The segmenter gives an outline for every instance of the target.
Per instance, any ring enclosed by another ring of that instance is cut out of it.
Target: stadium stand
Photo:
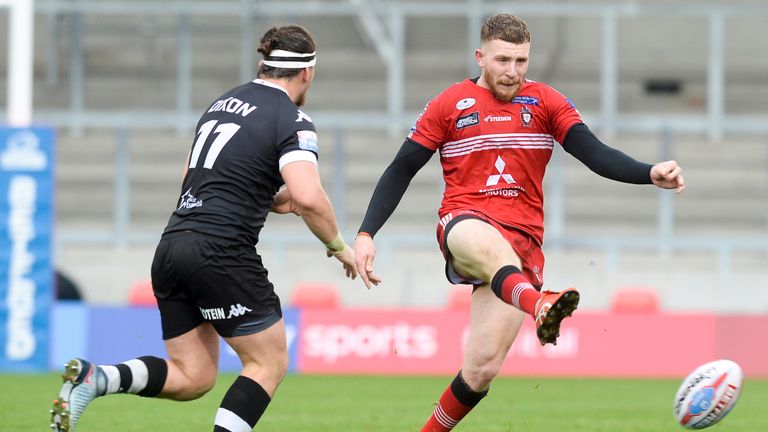
[[[606,142],[643,160],[658,160],[665,153],[685,166],[688,189],[669,203],[654,188],[622,185],[599,178],[562,151],[550,166],[546,182],[548,218],[562,211],[561,224],[548,222],[548,256],[547,279],[555,290],[575,282],[595,290],[584,297],[586,307],[609,308],[615,286],[643,284],[663,288],[663,279],[681,289],[661,291],[663,305],[676,309],[765,310],[768,293],[748,304],[742,300],[689,302],[685,288],[701,289],[713,299],[725,300],[719,286],[759,286],[767,280],[764,248],[733,249],[719,239],[750,240],[768,235],[768,140],[764,134],[731,134],[712,141],[705,126],[686,131],[627,133],[604,137]],[[123,303],[131,281],[147,278],[153,247],[177,199],[183,159],[190,146],[192,125],[178,129],[174,125],[118,128],[109,122],[88,124],[80,133],[68,129],[68,122],[59,120],[57,182],[58,261],[79,279],[86,298],[96,303]],[[441,191],[440,168],[436,156],[419,174],[380,238],[413,240],[382,245],[378,265],[387,280],[375,295],[350,287],[321,256],[308,264],[314,275],[294,267],[297,253],[279,242],[279,236],[304,232],[300,256],[319,253],[296,217],[270,217],[261,248],[280,295],[287,299],[293,287],[305,280],[334,281],[345,304],[443,305],[448,295],[433,234]],[[117,112],[125,120],[162,118],[178,106],[177,81],[178,17],[166,14],[148,15],[85,13],[82,17],[84,61],[83,104],[86,109],[107,116]],[[618,100],[620,112],[650,114],[662,119],[701,114],[706,103],[707,21],[688,17],[630,17],[619,26]],[[304,16],[299,13],[286,19],[254,17],[255,32],[289,19],[310,27],[320,46],[318,73],[305,110],[311,114],[344,108],[355,113],[387,109],[387,67],[353,16]],[[530,77],[548,82],[569,96],[591,121],[600,107],[600,21],[595,17],[547,17],[535,15],[528,20],[536,35]],[[321,146],[321,174],[348,235],[354,234],[376,181],[398,148],[406,131],[400,125],[394,137],[380,127],[336,129],[318,122]],[[407,18],[404,106],[411,119],[442,88],[467,76],[469,56],[466,18],[415,16]],[[191,16],[191,93],[187,102],[191,120],[212,97],[239,82],[240,31],[227,16]],[[752,115],[763,123],[768,112],[768,85],[763,78],[768,59],[752,41],[768,39],[768,31],[759,18],[728,18],[727,47],[725,62],[725,112]],[[72,14],[37,15],[35,109],[41,113],[73,108],[70,62]],[[645,92],[645,82],[656,77],[679,81],[679,92],[661,95]],[[5,44],[0,44],[0,79],[4,78],[7,59]],[[135,236],[122,243],[109,240],[122,230]],[[59,60],[51,65],[49,41],[55,39]],[[676,249],[663,244],[670,232],[681,243]],[[652,245],[622,250],[638,238]],[[409,248],[409,260],[398,258],[403,243]],[[673,211],[667,214],[658,212],[662,202]],[[336,160],[343,160],[343,169],[335,169]],[[0,86],[0,98],[5,98],[6,86]],[[557,242],[563,237],[579,242]]]

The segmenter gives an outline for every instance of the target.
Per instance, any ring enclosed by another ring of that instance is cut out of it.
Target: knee
[[[503,360],[499,361],[498,356],[488,355],[477,356],[476,360],[466,364],[462,370],[462,376],[466,383],[473,389],[485,389],[489,387],[493,379],[499,374]]]
[[[242,375],[250,378],[259,383],[271,394],[283,380],[288,370],[289,360],[287,352],[270,356],[268,360],[248,362],[243,364]]]
[[[173,400],[185,401],[198,399],[210,391],[215,385],[217,373],[217,368],[209,370],[182,370],[182,373],[184,381],[183,385],[179,386],[172,396]]]
[[[215,375],[212,377],[201,377],[197,378],[193,377],[189,380],[184,392],[177,400],[194,400],[203,396],[213,388],[215,384]]]
[[[282,355],[276,356],[271,364],[267,366],[270,370],[267,372],[272,375],[275,382],[278,383],[282,382],[283,379],[287,373],[289,365],[289,358],[287,352]]]
[[[207,393],[214,387],[216,380],[216,374],[212,374],[201,379],[193,385],[192,392],[195,399],[199,398]]]

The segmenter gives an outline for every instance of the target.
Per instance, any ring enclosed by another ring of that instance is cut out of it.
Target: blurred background
[[[259,37],[271,26],[295,22],[308,28],[318,42],[316,76],[304,110],[314,119],[320,138],[322,176],[347,240],[354,238],[375,184],[425,103],[450,84],[480,74],[473,57],[484,18],[499,12],[515,13],[527,20],[533,37],[528,78],[550,84],[573,101],[590,127],[606,143],[648,163],[674,158],[683,166],[687,189],[680,195],[650,187],[620,184],[599,177],[558,148],[546,176],[545,288],[557,290],[573,285],[582,291],[581,310],[607,312],[626,308],[639,311],[764,316],[768,310],[768,51],[768,7],[755,1],[565,1],[495,2],[479,0],[403,1],[353,0],[303,1],[220,0],[216,1],[37,0],[33,3],[32,124],[52,127],[55,134],[54,199],[51,263],[89,306],[123,306],[144,302],[153,250],[179,195],[183,161],[192,143],[195,124],[207,104],[229,88],[256,77]],[[369,292],[359,281],[344,280],[342,268],[326,259],[324,249],[295,216],[270,215],[257,248],[285,305],[301,301],[301,289],[328,290],[334,305],[351,308],[443,308],[460,299],[443,275],[443,263],[434,235],[443,184],[437,156],[415,178],[400,206],[377,237],[377,271],[385,281]],[[10,53],[12,0],[0,12],[0,100],[9,101],[9,72],[17,59]]]

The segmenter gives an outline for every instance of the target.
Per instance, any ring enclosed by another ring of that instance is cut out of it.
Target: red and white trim
[[[516,284],[512,291],[512,303],[516,308],[522,309],[520,305],[520,297],[523,292],[527,289],[534,289],[530,283],[524,282]]]
[[[433,415],[438,422],[446,428],[453,429],[457,425],[459,421],[454,419],[447,415],[439,403],[436,403]]]
[[[531,150],[542,149],[553,149],[555,140],[552,135],[546,134],[514,133],[506,134],[493,134],[481,135],[456,141],[448,142],[443,145],[440,150],[441,156],[447,158],[461,156],[478,151],[512,148],[531,149]]]

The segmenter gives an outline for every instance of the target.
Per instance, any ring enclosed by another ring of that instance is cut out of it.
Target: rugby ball
[[[674,405],[674,414],[679,424],[688,429],[703,429],[716,423],[726,416],[733,408],[738,400],[742,386],[743,372],[738,364],[730,360],[721,359],[701,365],[683,380],[675,396]]]

